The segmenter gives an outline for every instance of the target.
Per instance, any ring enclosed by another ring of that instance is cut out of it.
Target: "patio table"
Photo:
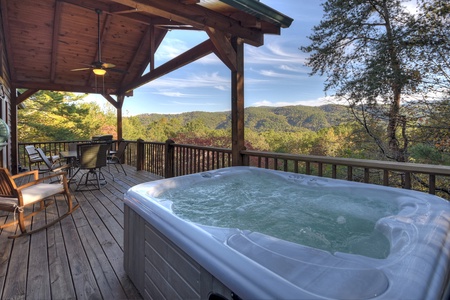
[[[60,151],[60,155],[61,157],[66,159],[66,163],[70,165],[69,172],[69,178],[72,179],[71,177],[72,175],[72,171],[76,164],[75,163],[77,159],[78,155],[76,150],[71,150],[67,151]]]

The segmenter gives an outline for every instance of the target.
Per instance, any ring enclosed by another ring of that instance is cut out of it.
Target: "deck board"
[[[72,183],[71,186],[74,203],[79,203],[80,207],[73,214],[43,231],[13,240],[6,238],[18,231],[18,226],[9,226],[0,231],[0,299],[111,299],[143,299],[125,272],[123,266],[123,229],[124,223],[123,214],[124,210],[123,195],[129,188],[137,184],[158,179],[156,175],[143,171],[137,171],[132,167],[124,165],[129,176],[119,173],[113,166],[111,174],[103,170],[108,183],[99,190],[87,191],[74,191],[76,184]],[[38,214],[31,220],[27,221],[28,226],[39,226],[56,218],[68,208],[64,201],[56,200],[43,212]],[[0,212],[0,224],[4,224],[13,218],[12,214]],[[63,195],[58,195],[56,199],[63,199]]]

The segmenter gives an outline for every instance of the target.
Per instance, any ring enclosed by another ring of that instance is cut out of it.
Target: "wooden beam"
[[[57,63],[56,59],[58,51],[59,39],[59,30],[61,22],[62,8],[62,3],[60,2],[56,2],[56,6],[53,19],[54,19],[53,26],[52,41],[52,45],[51,47],[52,51],[50,65],[50,81],[54,81],[55,80],[56,72],[56,63]]]
[[[264,42],[264,37],[262,32],[255,29],[243,27],[239,21],[208,9],[199,5],[187,5],[175,0],[167,0],[163,1],[157,0],[110,0],[113,2],[122,4],[150,14],[162,17],[171,20],[189,25],[202,30],[206,27],[211,27],[241,38],[245,40],[245,42],[256,46],[261,46]]]
[[[144,63],[141,67],[141,72],[138,72],[142,75],[145,71],[147,67],[147,65],[150,65],[150,70],[153,70],[155,67],[154,55],[162,42],[168,31],[165,29],[155,28],[157,27],[153,26],[150,35],[150,42],[151,44],[150,49],[151,53],[149,53],[148,59],[145,64]]]
[[[200,2],[200,0],[181,0],[180,2],[184,4],[190,4],[188,5],[195,4],[196,4]]]
[[[27,99],[33,95],[40,90],[38,89],[28,89],[19,95],[19,96],[15,98],[15,102],[16,106],[23,102],[23,101]]]
[[[113,98],[112,98],[110,94],[102,94],[103,97],[117,109],[118,109],[120,105],[118,101],[117,101]]]
[[[215,47],[215,53],[222,61],[231,71],[237,71],[236,60],[236,52],[231,44],[230,40],[225,33],[209,27],[205,29],[207,33],[213,43]]]
[[[128,70],[132,69],[136,64],[136,54],[142,52],[144,47],[149,43],[151,43],[151,36],[150,32],[151,32],[153,27],[151,26],[146,27],[146,31],[143,36],[137,49],[137,51],[135,51],[135,54],[132,59],[128,67]],[[123,84],[125,80],[128,73],[124,73],[121,80],[121,84]],[[153,56],[153,48],[150,49],[151,53],[148,55]],[[145,68],[143,65],[144,69],[140,74],[144,73]]]
[[[13,81],[11,85],[20,88],[27,89],[46,90],[50,90],[72,92],[76,91],[78,93],[86,93],[101,94],[98,89],[92,86],[88,86],[84,85],[85,86],[67,84],[63,84],[47,82],[25,81]],[[107,94],[117,95],[117,90],[108,88],[104,91]]]
[[[184,66],[209,54],[213,52],[214,46],[210,40],[207,40],[202,43],[181,54],[173,59],[169,61],[157,68],[151,71],[145,75],[134,81],[130,84],[123,87],[118,91],[118,94],[122,94],[128,91],[133,90],[149,82]]]
[[[243,41],[234,36],[231,40],[232,45],[236,52],[236,70],[231,72],[231,108],[232,130],[232,166],[243,166],[243,158],[240,151],[245,149],[244,122],[244,52]]]

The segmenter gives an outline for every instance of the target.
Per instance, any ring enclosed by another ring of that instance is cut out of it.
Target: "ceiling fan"
[[[95,75],[97,75],[102,76],[106,74],[107,70],[109,70],[122,73],[128,73],[124,70],[116,69],[114,64],[110,63],[102,62],[101,57],[101,51],[100,30],[100,15],[103,11],[99,9],[94,9],[97,14],[98,39],[97,42],[98,47],[97,51],[98,57],[97,61],[92,62],[90,66],[91,67],[79,68],[70,70],[73,71],[79,71],[92,70]]]

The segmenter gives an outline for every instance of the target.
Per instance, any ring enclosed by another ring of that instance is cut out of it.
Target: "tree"
[[[131,140],[144,139],[145,137],[145,127],[137,116],[129,116],[131,117],[127,117],[123,118],[123,138],[127,140]]]
[[[356,120],[362,124],[369,135],[373,138],[383,155],[387,158],[402,162],[407,161],[407,151],[409,140],[407,132],[408,116],[401,108],[406,96],[416,93],[420,85],[423,75],[415,62],[418,58],[417,45],[414,41],[416,20],[402,5],[403,0],[329,0],[324,3],[324,17],[318,26],[314,27],[310,45],[300,49],[311,54],[306,65],[312,67],[312,74],[327,75],[325,91],[335,91],[337,98],[347,100]],[[375,130],[381,125],[385,126],[385,133],[381,134]]]
[[[18,110],[18,137],[19,141],[27,141],[72,140],[82,138],[86,135],[85,126],[85,118],[89,112],[89,106],[76,103],[84,97],[84,95],[78,96],[72,93],[68,93],[49,91],[39,91],[28,99],[24,101],[24,108]]]
[[[450,2],[442,0],[420,0],[420,13],[417,15],[415,27],[416,34],[414,43],[420,46],[418,51],[420,55],[420,59],[416,61],[417,67],[421,69],[423,73],[434,74],[421,82],[427,92],[425,100],[435,99],[440,100],[444,98],[449,99],[450,93]]]

